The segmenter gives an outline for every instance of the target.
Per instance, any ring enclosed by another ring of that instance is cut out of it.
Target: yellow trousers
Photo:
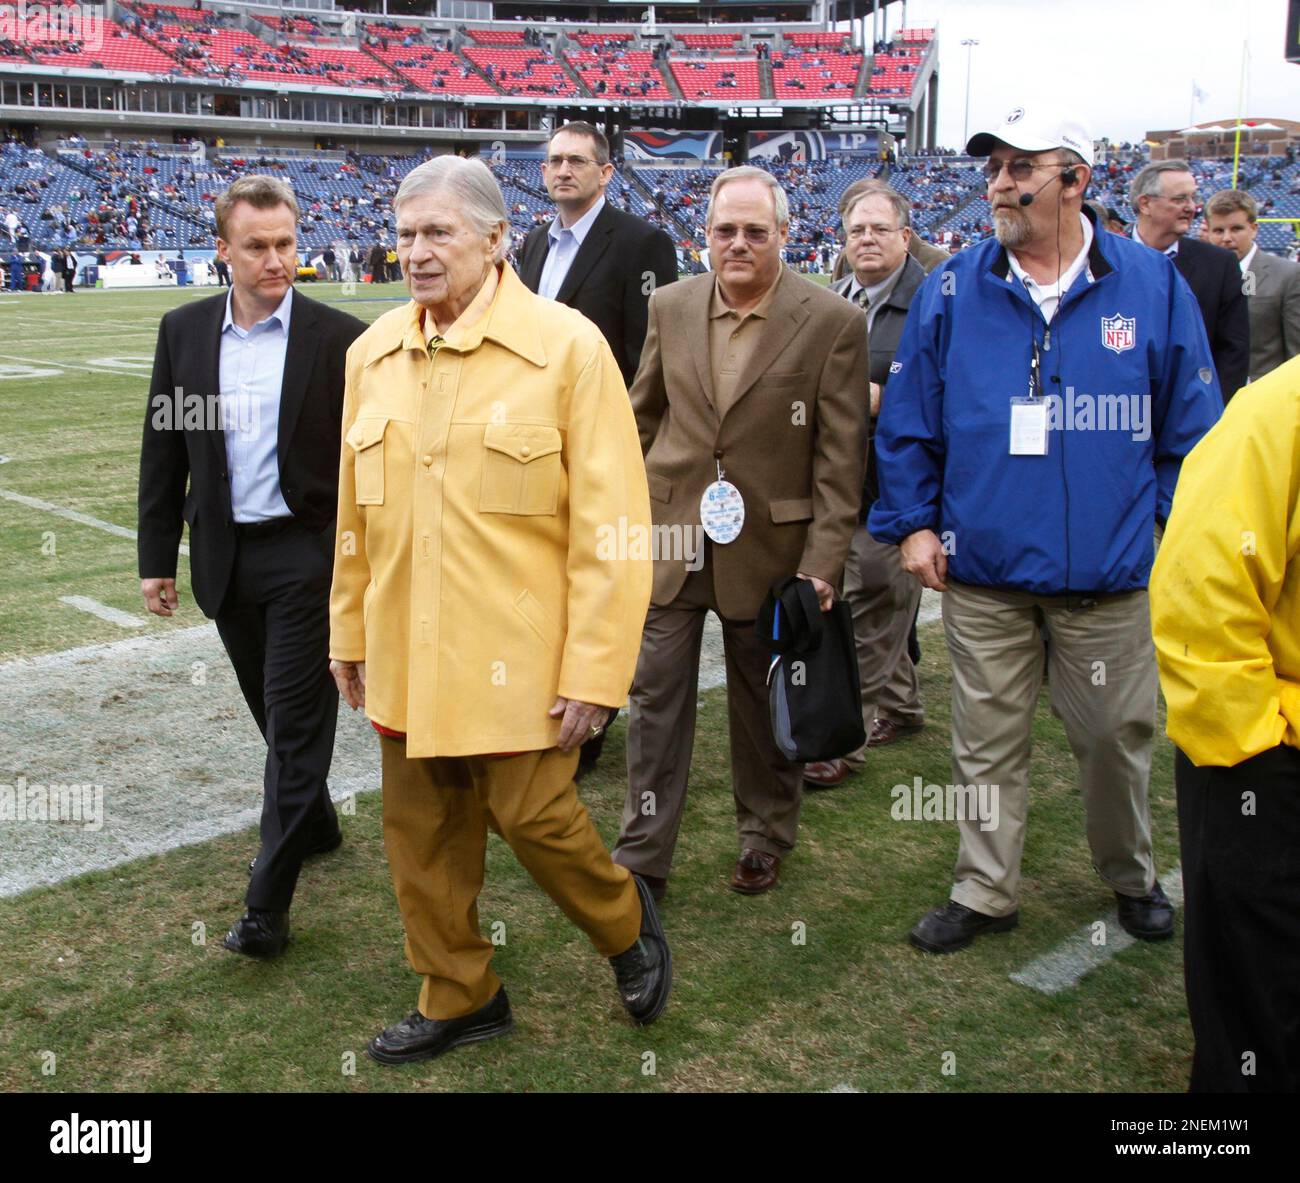
[[[405,740],[381,736],[384,843],[406,935],[406,954],[413,969],[424,977],[418,1009],[426,1018],[447,1019],[469,1014],[487,1004],[501,986],[490,965],[494,946],[480,934],[476,902],[483,883],[488,826],[507,842],[526,871],[589,938],[601,956],[611,957],[626,951],[639,937],[642,908],[629,871],[613,862],[579,797],[573,778],[579,752],[553,749],[506,757],[407,758]]]

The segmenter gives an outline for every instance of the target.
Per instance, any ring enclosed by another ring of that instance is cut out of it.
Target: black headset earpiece
[[[1076,183],[1077,179],[1077,171],[1072,166],[1063,170],[1060,175],[1061,182],[1066,185],[1072,185]]]

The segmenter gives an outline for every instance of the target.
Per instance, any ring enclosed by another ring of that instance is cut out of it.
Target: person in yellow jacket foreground
[[[1196,1043],[1190,1089],[1215,1092],[1296,1091],[1300,1088],[1300,357],[1275,370],[1230,402],[1224,415],[1185,460],[1150,583],[1153,630],[1168,713],[1168,734],[1177,746],[1176,777],[1185,902],[1185,974],[1189,1011]]]
[[[531,294],[504,260],[509,221],[500,189],[482,161],[443,156],[415,167],[403,180],[394,201],[401,268],[412,300],[378,319],[352,346],[347,356],[336,556],[331,601],[331,669],[348,706],[364,708],[381,737],[384,838],[412,967],[424,978],[417,1011],[372,1039],[367,1052],[384,1064],[423,1059],[512,1029],[508,996],[490,966],[493,947],[479,932],[477,909],[489,825],[505,839],[527,871],[612,963],[623,1004],[635,1021],[648,1024],[664,1009],[671,983],[671,956],[648,889],[610,858],[572,783],[580,744],[628,695],[652,585],[649,549],[609,541],[649,536],[649,497],[635,422],[618,367],[599,330],[574,310]]]

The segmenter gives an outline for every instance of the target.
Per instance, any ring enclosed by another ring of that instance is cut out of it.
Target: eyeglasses
[[[880,225],[873,225],[865,226],[855,225],[848,230],[847,237],[849,241],[859,241],[869,232],[873,239],[879,239],[888,234],[900,233],[904,227],[891,227]]]
[[[1063,168],[1068,166],[1065,161],[1037,162],[1024,158],[1018,158],[1002,162],[991,160],[980,170],[989,184],[997,180],[1004,167],[1005,167],[1013,181],[1022,183],[1030,179],[1035,170],[1046,168]]]
[[[1175,196],[1160,195],[1162,199],[1174,205],[1180,206],[1195,207],[1198,201],[1197,195],[1194,193]]]
[[[721,243],[730,243],[740,234],[748,242],[755,245],[761,245],[766,243],[772,235],[772,231],[759,227],[738,227],[727,224],[714,226],[708,230],[709,234]]]
[[[581,155],[571,154],[569,155],[553,155],[546,157],[544,163],[552,169],[557,169],[567,163],[573,170],[580,170],[591,164],[598,163],[592,159]]]

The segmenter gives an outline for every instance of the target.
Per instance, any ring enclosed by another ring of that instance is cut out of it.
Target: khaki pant
[[[476,902],[483,883],[488,826],[508,843],[523,867],[587,936],[601,955],[611,957],[626,951],[638,939],[641,921],[639,898],[629,872],[613,863],[578,796],[572,777],[579,753],[552,749],[513,756],[407,759],[405,740],[381,736],[384,843],[406,935],[406,954],[413,969],[424,976],[418,1009],[426,1018],[447,1019],[469,1014],[488,1003],[501,986],[490,965],[494,945],[480,935]]]
[[[1051,710],[1063,723],[1078,766],[1087,837],[1095,869],[1106,884],[1125,895],[1141,896],[1151,889],[1155,879],[1148,801],[1148,781],[1157,703],[1157,675],[1146,591],[1103,598],[1094,607],[1068,609],[1065,597],[1041,597],[949,582],[942,612],[953,677],[952,718],[953,783],[998,785],[999,825],[983,832],[978,820],[960,822],[960,843],[951,898],[983,914],[1001,916],[1016,910],[1029,792],[1030,731],[1042,678],[1044,647],[1039,627],[1043,622],[1049,635],[1048,666]]]
[[[925,721],[916,669],[908,652],[908,639],[921,597],[921,583],[903,570],[899,547],[875,541],[863,525],[856,529],[844,575],[844,596],[852,611],[860,680],[863,724],[869,738],[875,718],[883,718],[904,726],[920,725]],[[866,763],[867,745],[843,758],[851,768],[860,768]]]
[[[637,872],[658,877],[668,876],[687,792],[696,720],[700,650],[706,613],[717,609],[713,592],[711,564],[707,556],[700,570],[690,574],[671,606],[649,608],[630,700],[627,746],[628,793],[614,859]],[[785,761],[773,741],[768,714],[767,671],[772,655],[757,637],[753,621],[732,622],[719,615],[723,633],[727,685],[732,782],[740,850],[752,849],[784,858],[795,846],[802,796],[802,764]]]

